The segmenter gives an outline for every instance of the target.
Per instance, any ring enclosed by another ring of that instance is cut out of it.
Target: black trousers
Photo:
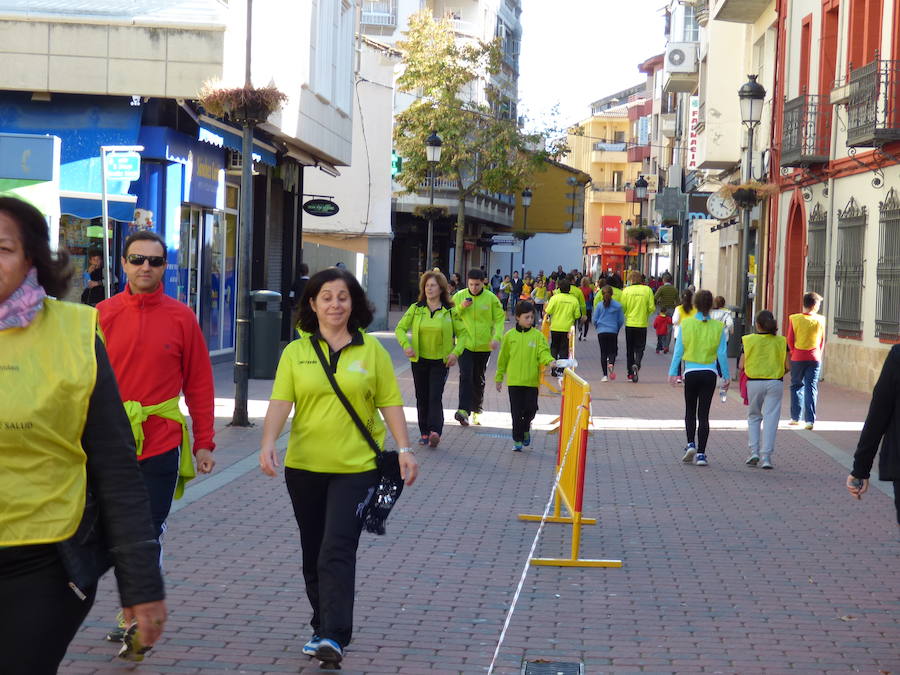
[[[512,437],[515,442],[523,442],[525,433],[530,431],[531,424],[538,410],[538,388],[525,386],[508,386],[508,391],[512,421]]]
[[[302,551],[302,568],[307,595],[312,609],[311,625],[314,634],[334,640],[344,647],[351,642],[352,636],[355,589],[356,556],[362,524],[357,514],[378,483],[378,471],[349,474],[333,474],[312,472],[285,467],[285,479],[300,532]]]
[[[414,382],[420,435],[428,435],[432,432],[442,434],[443,424],[443,418],[442,397],[449,370],[442,360],[421,358],[410,364]]]
[[[582,338],[586,338],[591,324],[590,320],[586,321],[583,321],[576,325],[576,331]],[[586,316],[588,317],[592,316],[592,309],[589,305],[586,309]]]
[[[550,352],[554,359],[566,359],[569,355],[569,335],[568,331],[564,332],[558,331],[550,331]]]
[[[165,524],[171,508],[178,476],[179,464],[179,447],[170,451],[138,462],[149,496],[153,523],[157,538],[161,538],[165,530]]]
[[[647,331],[646,327],[630,327],[626,326],[625,329],[627,369],[630,373],[633,365],[635,365],[640,369],[642,360],[646,345],[646,341]]]
[[[714,371],[686,371],[683,380],[684,384],[685,412],[685,424],[688,443],[694,443],[696,435],[698,453],[705,453],[709,432],[709,413],[718,378]]]
[[[69,645],[94,603],[96,588],[82,589],[87,596],[84,600],[79,599],[69,587],[66,573],[53,544],[16,547],[0,550],[0,675],[55,675]]]
[[[485,373],[491,352],[475,352],[465,349],[458,359],[460,373],[459,390],[459,403],[458,408],[469,413],[482,413],[485,383]]]
[[[618,347],[618,333],[599,333],[597,334],[601,355],[601,364],[604,377],[608,374],[608,365],[614,365],[616,360]]]

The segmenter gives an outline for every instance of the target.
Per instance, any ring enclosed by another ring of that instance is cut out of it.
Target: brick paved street
[[[714,399],[708,468],[680,463],[684,442],[682,392],[664,384],[668,358],[648,351],[637,386],[624,379],[602,384],[594,332],[578,345],[579,373],[594,385],[595,432],[591,436],[584,515],[598,517],[599,525],[583,529],[582,556],[623,559],[622,569],[531,568],[498,660],[497,673],[520,673],[523,660],[584,661],[586,673],[900,673],[900,543],[889,496],[873,486],[861,502],[852,501],[842,485],[868,397],[826,382],[820,387],[820,421],[815,432],[780,430],[774,472],[746,468],[745,409],[733,391],[726,404]],[[465,429],[449,422],[440,449],[420,451],[421,479],[403,497],[384,537],[363,536],[359,559],[355,638],[343,662],[347,673],[479,673],[487,668],[538,525],[516,521],[516,513],[542,513],[551,487],[556,438],[538,430],[535,445],[521,454],[511,452],[507,398],[490,388],[484,426]],[[217,473],[194,484],[170,520],[165,561],[170,617],[165,637],[139,673],[250,673],[319,672],[299,650],[309,635],[309,613],[303,590],[297,530],[282,481],[263,476],[255,466],[260,428],[225,429],[231,411],[226,405],[218,422]],[[114,647],[101,638],[116,612],[114,583],[105,578],[93,611],[70,649],[62,674],[131,672],[113,659]],[[570,530],[563,525],[546,525],[537,555],[554,558],[568,554]],[[388,336],[407,406],[415,406],[411,375],[394,340]],[[231,369],[227,364],[216,367],[218,396],[232,396]],[[558,409],[558,397],[541,397],[540,421],[546,423]],[[449,419],[456,402],[456,374],[453,370],[444,397]],[[250,398],[265,401],[272,383],[253,381]],[[263,415],[265,406],[251,407],[251,415]]]

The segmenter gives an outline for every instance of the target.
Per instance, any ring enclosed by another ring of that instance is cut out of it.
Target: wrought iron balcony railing
[[[900,60],[879,60],[876,53],[876,59],[862,67],[851,71],[849,80],[847,147],[876,147],[895,140],[900,140]]]
[[[830,108],[824,96],[816,95],[802,95],[784,103],[783,143],[781,165],[785,167],[805,167],[815,164],[822,164],[829,161],[829,153],[831,121]]]

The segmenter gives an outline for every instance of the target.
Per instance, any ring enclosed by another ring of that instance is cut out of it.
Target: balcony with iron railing
[[[900,60],[879,60],[876,55],[875,60],[857,69],[852,69],[849,78],[849,88],[847,134],[847,147],[876,147],[895,140],[900,140]]]
[[[827,97],[816,95],[802,95],[784,103],[784,116],[781,167],[806,167],[817,164],[823,164],[829,162],[829,150],[831,131],[831,115]]]
[[[621,184],[617,183],[603,184],[595,182],[591,184],[589,191],[589,201],[592,203],[625,203],[626,199],[626,188],[624,183]]]
[[[362,4],[360,21],[361,25],[392,27],[396,27],[397,23],[397,9],[396,0],[364,0]]]
[[[632,139],[628,145],[627,152],[627,160],[629,163],[640,162],[650,157],[650,147],[648,143],[640,144],[636,139]]]

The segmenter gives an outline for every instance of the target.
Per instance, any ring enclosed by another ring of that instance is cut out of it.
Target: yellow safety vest
[[[749,334],[742,337],[745,358],[744,367],[747,377],[753,379],[782,379],[785,373],[784,366],[787,348],[786,337],[768,334]]]
[[[724,328],[724,323],[710,318],[705,322],[699,319],[695,315],[681,321],[681,336],[684,346],[684,360],[695,363],[704,364],[714,363],[717,359],[717,353]]]
[[[86,492],[86,457],[81,441],[97,373],[95,346],[97,331],[97,312],[91,307],[47,299],[29,327],[0,330],[0,547],[60,542],[73,536],[83,515]]]
[[[177,396],[158,404],[143,406],[140,402],[131,400],[123,404],[130,423],[135,440],[137,455],[142,455],[144,436],[142,424],[149,416],[153,415],[178,422],[182,427],[183,434],[180,449],[179,473],[175,491],[175,499],[180,499],[183,495],[185,484],[196,476],[191,449],[190,439],[185,419],[179,407],[179,398]]]

